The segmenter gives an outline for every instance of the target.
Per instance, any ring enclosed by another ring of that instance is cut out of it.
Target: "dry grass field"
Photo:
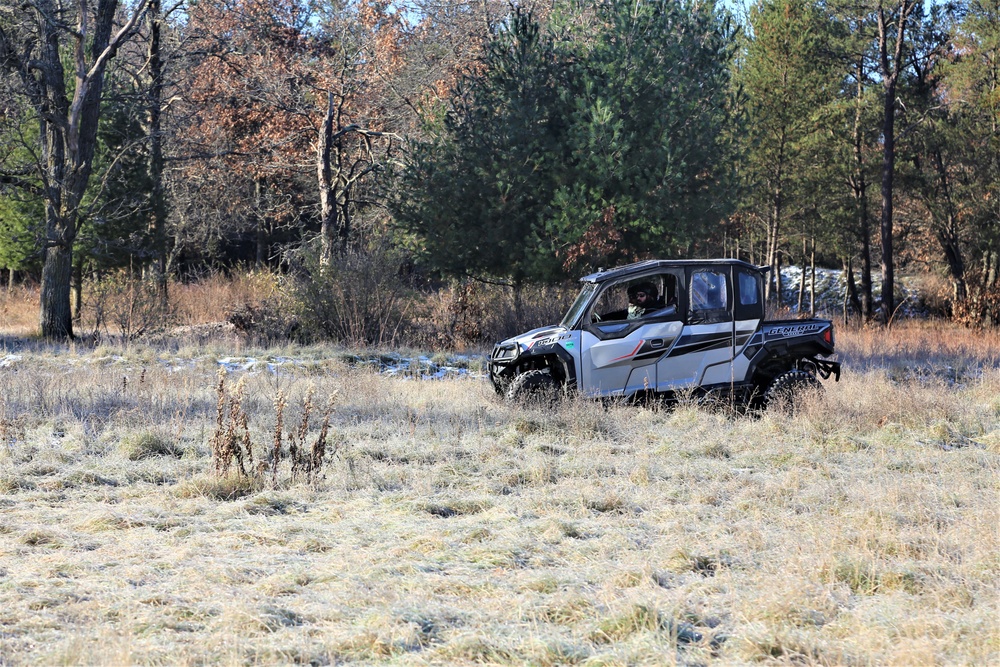
[[[55,347],[13,338],[0,339],[0,665],[68,664],[707,665],[1000,665],[1000,337],[927,325],[838,334],[845,378],[798,414],[737,419],[684,402],[672,410],[568,401],[555,410],[511,407],[498,402],[483,377],[420,381],[349,367],[342,353],[329,348],[235,349],[230,345],[109,348]],[[225,377],[230,391],[240,382],[254,456],[247,478],[217,475],[210,442],[216,429],[218,360],[235,355],[283,361],[277,374],[260,365]],[[274,481],[266,467],[276,426],[275,399],[285,395],[284,431],[299,429],[304,398],[311,391],[315,405],[307,439],[315,440],[328,405],[330,420],[323,468],[312,482],[282,464]]]

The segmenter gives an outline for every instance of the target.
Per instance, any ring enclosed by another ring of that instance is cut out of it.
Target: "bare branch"
[[[44,195],[44,190],[34,183],[28,180],[23,178],[19,175],[9,174],[0,174],[0,184],[8,185],[22,189],[31,193],[32,195],[40,197]]]
[[[99,70],[109,59],[113,57],[124,41],[128,39],[136,26],[138,22],[147,9],[149,0],[141,0],[141,2],[127,22],[110,41],[108,45],[97,58],[87,74],[87,78],[93,78]]]

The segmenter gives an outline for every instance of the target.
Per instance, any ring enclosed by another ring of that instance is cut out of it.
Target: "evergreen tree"
[[[5,175],[0,172],[0,267],[11,271],[38,270],[41,261],[40,240],[44,234],[44,219],[45,215],[40,188],[28,175]],[[4,124],[0,124],[0,142],[5,148],[3,158],[0,163],[24,164],[33,159],[33,150],[38,140],[37,124],[31,123],[24,114],[18,113],[15,105],[9,105]]]
[[[530,13],[518,8],[486,47],[481,69],[461,81],[447,109],[433,119],[435,133],[429,141],[414,143],[395,211],[404,228],[416,236],[430,264],[446,272],[523,281],[560,278],[569,270],[655,255],[687,254],[728,211],[728,163],[723,129],[727,118],[729,30],[711,6],[614,0],[595,7],[586,3],[562,5],[551,25],[544,27]]]
[[[953,284],[953,306],[957,317],[976,324],[1000,322],[1000,10],[995,2],[976,0],[969,4],[945,57],[935,59],[941,64],[938,71],[925,75],[924,103],[928,121],[921,126],[920,179],[918,193],[927,208],[930,235],[937,243],[943,263]]]
[[[751,10],[749,18],[751,31],[738,79],[745,97],[745,207],[753,219],[759,220],[765,232],[766,261],[772,268],[773,288],[770,282],[766,291],[769,298],[780,293],[780,254],[793,225],[808,234],[809,223],[818,221],[817,179],[822,173],[817,142],[824,125],[824,117],[839,89],[835,55],[831,50],[833,27],[819,6],[809,0],[763,0]]]
[[[875,12],[876,17],[879,75],[883,90],[883,110],[881,128],[882,153],[880,239],[881,243],[882,299],[880,318],[883,323],[889,324],[895,314],[894,186],[896,167],[896,107],[898,102],[897,89],[909,55],[907,51],[914,25],[920,19],[920,4],[915,0],[901,0],[888,6],[884,0],[878,0]]]
[[[98,145],[94,160],[94,171],[102,177],[91,184],[83,201],[83,207],[88,213],[81,221],[76,244],[75,263],[82,268],[86,262],[96,269],[128,267],[138,270],[149,262],[154,252],[149,232],[151,182],[147,168],[148,145],[146,132],[142,124],[141,92],[121,87],[119,91],[126,94],[115,95],[105,103],[98,131]]]
[[[834,241],[828,250],[841,259],[847,271],[847,291],[852,308],[866,321],[874,318],[873,268],[873,185],[878,179],[881,105],[878,97],[879,87],[876,75],[875,24],[874,14],[852,2],[834,2],[829,6],[835,27],[835,51],[839,59],[840,92],[824,115],[829,122],[829,133],[821,147],[829,176],[826,187],[832,207],[840,212],[833,229]],[[856,265],[860,284],[856,285],[853,278]]]
[[[36,271],[40,268],[39,239],[42,233],[42,224],[44,213],[41,201],[37,199],[24,200],[18,192],[0,198],[0,267],[12,271]]]

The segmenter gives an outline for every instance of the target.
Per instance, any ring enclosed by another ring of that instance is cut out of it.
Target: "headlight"
[[[493,362],[502,363],[508,363],[518,357],[520,352],[520,346],[516,343],[510,343],[512,344],[497,345],[494,349],[491,357]]]

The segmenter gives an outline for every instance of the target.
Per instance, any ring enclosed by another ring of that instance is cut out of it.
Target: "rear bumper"
[[[841,365],[839,362],[822,359],[814,359],[813,361],[815,364],[818,372],[822,379],[827,379],[833,374],[835,381],[839,382],[841,373]]]

